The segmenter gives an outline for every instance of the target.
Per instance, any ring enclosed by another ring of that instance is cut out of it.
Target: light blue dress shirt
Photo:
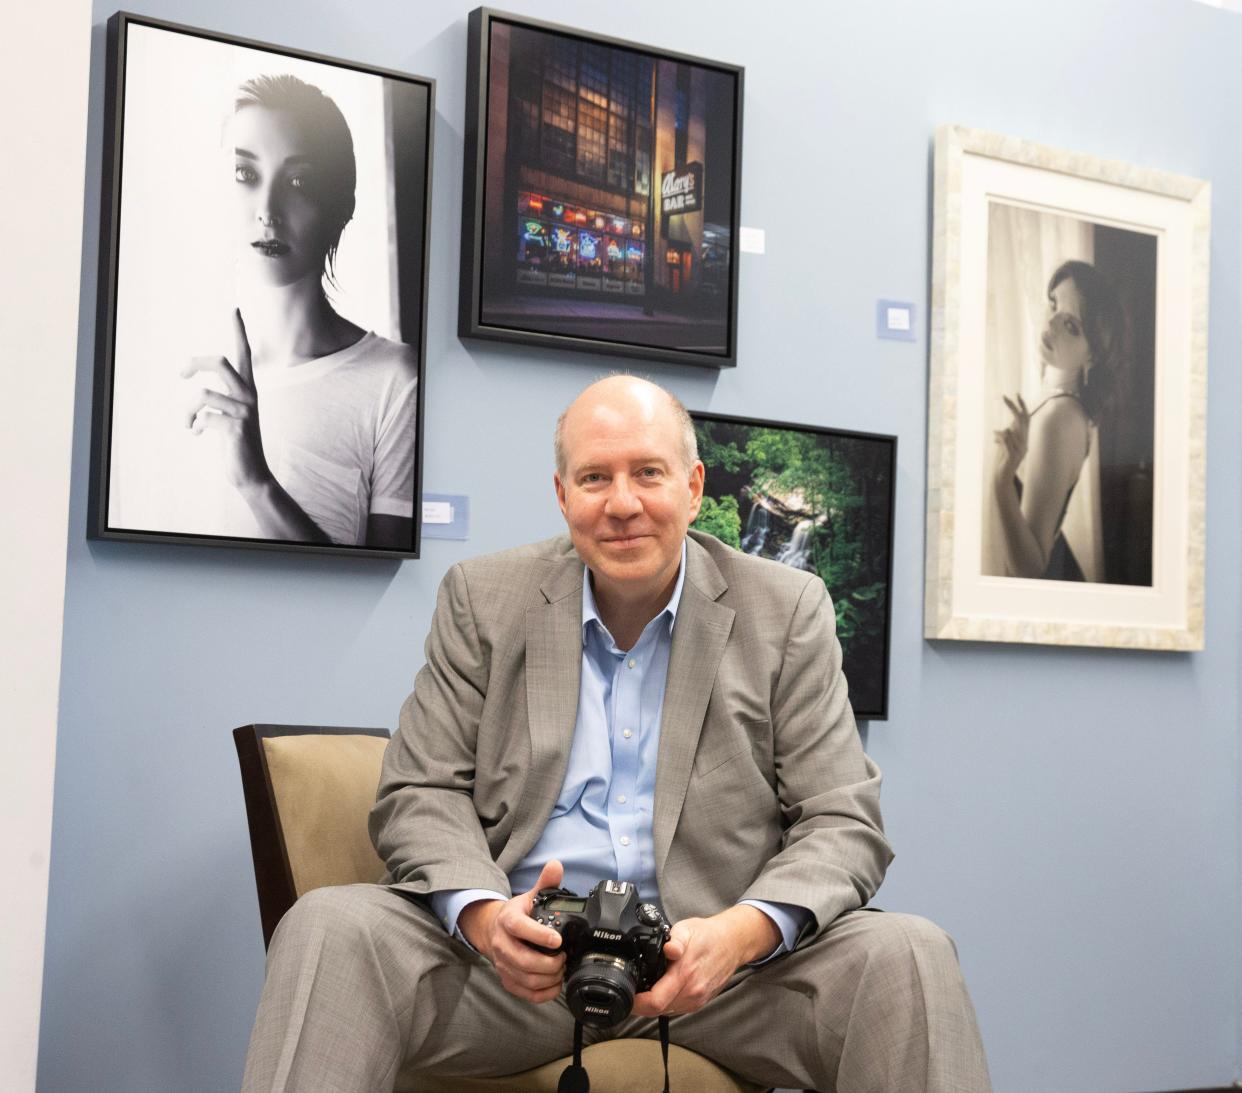
[[[686,548],[683,542],[681,569],[671,597],[664,609],[648,623],[630,651],[620,649],[600,618],[592,591],[589,571],[584,567],[582,602],[582,655],[579,700],[572,744],[563,786],[540,838],[509,876],[512,893],[526,891],[536,883],[544,863],[555,858],[565,865],[563,886],[584,895],[602,879],[619,879],[634,882],[642,899],[660,905],[654,854],[653,813],[660,725],[673,631],[684,585]],[[506,899],[500,893],[479,889],[440,891],[430,895],[432,908],[447,930],[465,940],[455,926],[462,909],[478,899]],[[767,914],[779,928],[783,941],[766,959],[791,949],[810,912],[801,907],[756,900],[744,900]]]

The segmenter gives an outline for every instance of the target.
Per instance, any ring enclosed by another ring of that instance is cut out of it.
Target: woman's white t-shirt
[[[417,356],[413,347],[368,332],[353,346],[296,366],[256,369],[255,378],[265,458],[278,482],[335,544],[364,545],[369,515],[376,513],[413,518],[416,444]]]

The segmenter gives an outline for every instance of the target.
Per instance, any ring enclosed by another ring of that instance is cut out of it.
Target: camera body
[[[631,1011],[635,994],[649,990],[664,972],[666,964],[662,949],[671,929],[660,910],[653,904],[640,902],[634,885],[626,881],[608,880],[598,882],[585,897],[563,888],[542,888],[536,896],[531,916],[560,933],[566,958],[565,998],[573,1015],[585,1025],[606,1029],[624,1019]]]

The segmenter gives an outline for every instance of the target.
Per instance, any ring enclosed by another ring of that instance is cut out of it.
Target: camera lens
[[[612,955],[601,953],[587,953],[568,979],[566,985],[566,1000],[573,1015],[585,1025],[604,1028],[617,1024],[631,1013],[635,991],[635,980],[628,961]]]

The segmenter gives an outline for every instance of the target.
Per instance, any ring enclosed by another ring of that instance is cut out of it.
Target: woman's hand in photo
[[[184,379],[201,372],[214,374],[220,378],[226,389],[226,394],[203,386],[193,395],[187,408],[185,424],[196,435],[214,431],[222,435],[225,458],[225,472],[229,482],[241,492],[263,488],[271,482],[272,476],[264,455],[250,347],[240,310],[234,310],[233,319],[236,346],[233,362],[222,356],[197,356],[180,372]]]
[[[994,435],[998,446],[995,476],[998,483],[1003,484],[1010,482],[1026,456],[1029,443],[1030,413],[1021,395],[1016,393],[1013,400],[1004,396],[1005,404],[1012,414],[1012,421],[1007,428],[995,431]]]

